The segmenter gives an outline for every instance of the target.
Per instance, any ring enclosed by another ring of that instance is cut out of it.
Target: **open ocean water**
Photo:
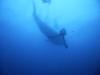
[[[34,12],[33,5],[33,1],[31,0],[0,0],[0,75],[100,75],[100,1],[98,0],[51,0],[51,3],[41,2],[44,0],[34,0],[36,5],[37,13],[41,19],[47,23],[54,30],[59,32],[60,29],[65,28],[67,32],[67,33],[65,37],[68,48],[66,48],[62,45],[55,44],[50,41],[40,30],[34,19],[33,10]],[[57,23],[57,25],[55,25],[55,20]]]

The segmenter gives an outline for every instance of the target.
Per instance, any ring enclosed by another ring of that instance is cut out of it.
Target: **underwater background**
[[[31,0],[0,0],[0,75],[100,75],[100,1],[98,0],[51,0],[51,3],[46,3],[42,1],[44,0],[35,0],[37,12],[40,18],[49,24],[50,27],[56,31],[58,31],[63,28],[65,28],[67,32],[66,39],[67,45],[68,43],[68,49],[63,46],[54,44],[49,41],[43,34],[39,29],[37,25],[34,20],[33,11],[34,11],[33,6],[33,1]],[[55,19],[57,23],[57,25],[55,25],[55,24]]]

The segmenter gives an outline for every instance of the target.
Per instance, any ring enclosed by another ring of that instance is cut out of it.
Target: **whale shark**
[[[33,16],[36,23],[41,32],[49,39],[49,41],[53,43],[54,44],[58,45],[62,45],[66,48],[68,48],[68,46],[65,39],[66,31],[63,27],[59,32],[57,32],[52,28],[47,24],[49,23],[47,23],[40,18],[37,14],[37,12],[35,2],[33,2],[33,10],[34,8],[33,12]]]

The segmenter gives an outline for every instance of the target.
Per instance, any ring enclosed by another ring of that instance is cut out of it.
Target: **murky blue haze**
[[[100,75],[100,1],[98,0],[52,0],[50,4],[44,3],[40,0],[35,0],[36,7],[37,11],[37,13],[41,19],[45,21],[54,30],[59,32],[60,29],[65,28],[67,32],[67,35],[65,36],[67,44],[68,44],[68,49],[63,46],[51,43],[51,41],[47,39],[45,35],[42,33],[34,20],[33,11],[34,11],[33,6],[33,1],[31,0],[0,0],[0,75]],[[55,25],[55,20],[57,23],[57,25]]]

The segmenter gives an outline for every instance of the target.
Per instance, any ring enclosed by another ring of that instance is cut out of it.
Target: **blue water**
[[[35,0],[36,5],[37,9],[37,12],[41,19],[48,23],[55,31],[59,31],[61,28],[65,28],[67,30],[66,41],[68,45],[68,49],[63,46],[57,45],[50,42],[43,34],[39,29],[33,18],[33,10],[34,12],[32,0],[0,0],[0,75],[100,75],[100,11],[100,1],[98,0],[52,0],[50,4],[44,3],[40,1],[42,0]],[[55,20],[56,20],[58,25],[55,25]]]

